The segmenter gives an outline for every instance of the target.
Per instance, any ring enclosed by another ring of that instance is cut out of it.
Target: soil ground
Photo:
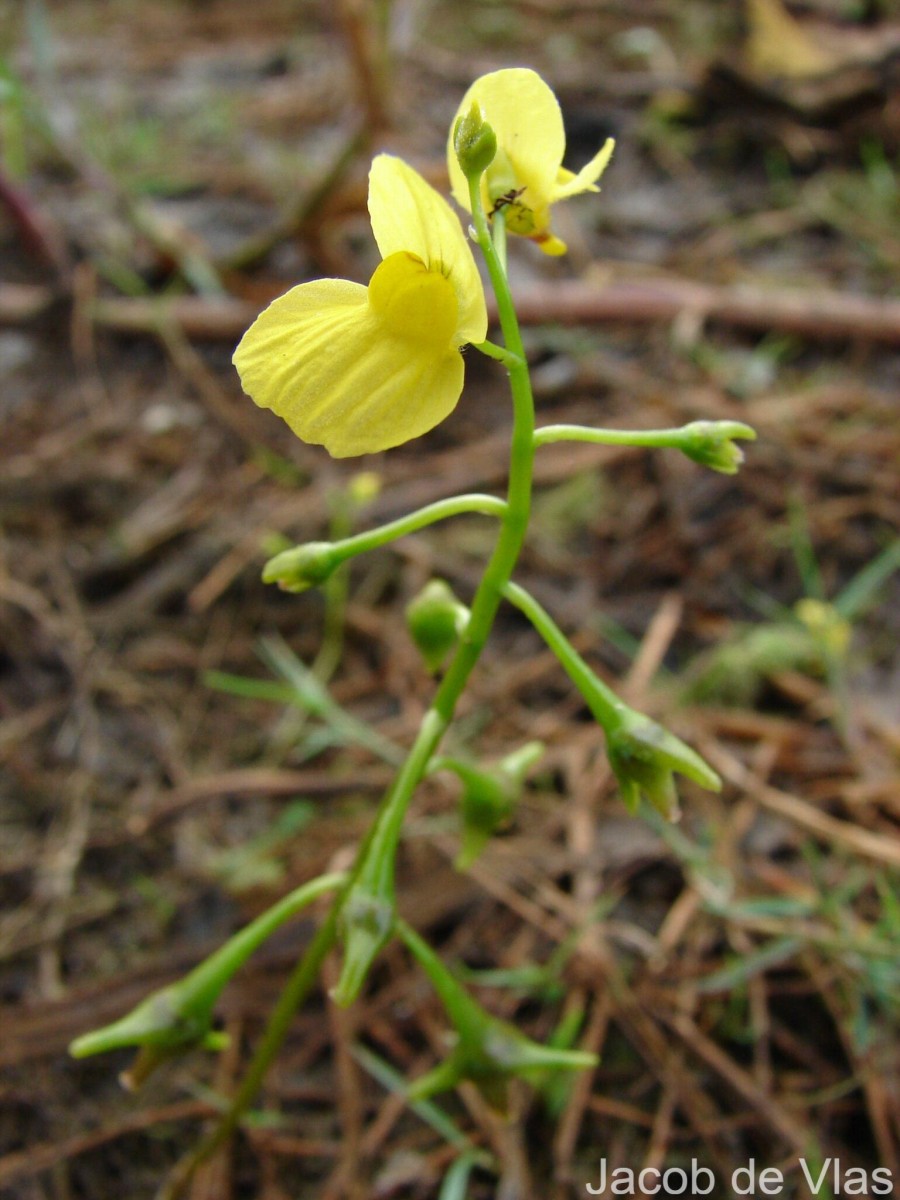
[[[328,274],[366,281],[376,260],[365,212],[365,176],[373,150],[401,152],[441,185],[446,131],[464,89],[485,69],[527,63],[557,89],[568,128],[567,164],[578,169],[611,133],[618,149],[601,191],[559,209],[568,257],[550,261],[528,243],[511,246],[511,273],[524,310],[540,420],[648,428],[706,418],[746,420],[759,433],[738,476],[715,475],[668,451],[559,445],[540,451],[534,523],[517,577],[537,595],[601,676],[700,750],[724,778],[719,797],[685,784],[680,825],[629,816],[619,800],[596,727],[550,655],[518,613],[505,609],[461,708],[453,746],[488,761],[535,737],[547,746],[512,822],[468,872],[456,872],[458,788],[440,773],[418,791],[401,854],[400,909],[492,1010],[541,1040],[563,1033],[602,1056],[596,1071],[513,1090],[504,1117],[468,1085],[414,1112],[396,1089],[444,1054],[447,1022],[424,978],[396,943],[383,952],[364,1000],[342,1015],[320,994],[302,1011],[249,1119],[189,1185],[190,1200],[458,1196],[465,1148],[479,1151],[466,1196],[565,1200],[618,1169],[707,1167],[724,1198],[738,1167],[781,1171],[784,1195],[886,1194],[900,1186],[900,740],[898,622],[900,247],[898,27],[887,5],[811,0],[792,9],[801,26],[773,34],[753,6],[671,0],[392,4],[146,0],[6,1],[2,18],[0,350],[0,1196],[7,1200],[154,1196],[236,1084],[314,919],[286,926],[233,981],[217,1010],[231,1049],[169,1061],[133,1095],[118,1085],[127,1053],[72,1062],[66,1045],[182,974],[285,892],[351,855],[434,690],[405,631],[404,606],[434,574],[470,597],[492,543],[487,518],[461,517],[353,562],[342,594],[289,596],[259,582],[261,564],[279,543],[321,539],[345,521],[364,528],[456,491],[503,491],[511,409],[500,369],[469,352],[465,395],[453,416],[425,438],[372,460],[334,462],[242,396],[229,356],[253,312],[292,283]],[[327,681],[334,706],[305,711],[295,681],[298,661]],[[361,469],[372,494],[353,509]]]

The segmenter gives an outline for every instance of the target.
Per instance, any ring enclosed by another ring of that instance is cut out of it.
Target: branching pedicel
[[[468,343],[505,366],[510,382],[514,415],[507,496],[461,495],[440,501],[382,527],[332,543],[313,543],[283,552],[266,564],[264,579],[296,593],[321,584],[346,559],[459,513],[481,513],[498,519],[499,535],[469,609],[439,580],[410,606],[409,624],[430,671],[444,672],[408,755],[379,809],[349,873],[320,877],[286,897],[180,982],[149,998],[116,1024],[77,1039],[71,1052],[78,1057],[130,1044],[141,1050],[130,1079],[138,1081],[160,1060],[193,1045],[215,1045],[213,1010],[220,991],[251,952],[283,922],[323,892],[335,892],[327,917],[289,980],[228,1114],[183,1167],[181,1180],[230,1133],[250,1104],[298,1006],[313,987],[327,953],[339,942],[343,967],[332,997],[340,1006],[353,1003],[385,943],[397,935],[430,977],[458,1038],[449,1058],[410,1086],[410,1096],[422,1098],[471,1078],[493,1102],[502,1103],[506,1079],[538,1070],[587,1067],[595,1061],[591,1054],[540,1046],[483,1010],[417,934],[396,916],[394,865],[407,807],[419,783],[431,770],[452,769],[463,779],[463,864],[469,863],[509,812],[541,747],[532,742],[491,768],[466,764],[437,753],[503,601],[520,608],[553,652],[603,729],[608,756],[626,804],[634,812],[642,795],[670,819],[678,815],[674,775],[680,773],[709,790],[721,786],[717,775],[693,750],[649,718],[625,705],[590,669],[544,609],[512,577],[529,525],[534,454],[543,444],[563,440],[674,448],[715,470],[733,474],[742,458],[734,439],[755,437],[750,427],[734,422],[695,422],[678,429],[633,432],[560,425],[536,429],[528,366],[506,273],[506,232],[530,238],[547,254],[561,254],[566,247],[551,230],[551,205],[579,192],[593,190],[613,151],[611,140],[577,176],[562,167],[565,141],[559,105],[548,87],[532,70],[514,69],[487,74],[469,89],[450,134],[449,167],[454,198],[468,211],[497,302],[503,345],[488,342],[484,292],[468,240],[450,205],[407,164],[386,154],[376,157],[370,173],[369,212],[382,260],[367,287],[341,280],[321,280],[297,286],[263,312],[241,341],[234,358],[245,389],[260,406],[272,408],[300,437],[342,457],[382,450],[425,433],[453,410],[463,389],[462,347]]]

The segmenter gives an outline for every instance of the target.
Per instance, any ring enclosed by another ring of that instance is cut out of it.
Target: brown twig
[[[52,288],[38,285],[16,284],[7,282],[0,285],[0,326],[13,326],[27,324],[44,314],[57,299],[58,293]]]
[[[328,1009],[328,1018],[333,1038],[336,1087],[336,1103],[341,1131],[341,1152],[333,1170],[321,1189],[322,1200],[361,1200],[360,1148],[364,1111],[359,1068],[353,1056],[352,1049],[357,1030],[364,1018],[357,1008],[346,1010],[330,1002]],[[335,986],[339,977],[339,963],[333,954],[323,969],[323,981],[328,989]]]
[[[683,279],[615,280],[604,286],[573,281],[523,288],[517,295],[518,320],[527,326],[551,323],[592,325],[614,321],[638,323],[670,322],[687,314],[699,322],[708,320],[741,328],[789,332],[816,339],[855,338],[892,344],[900,342],[900,301],[848,293],[710,285]],[[99,325],[121,332],[144,333],[158,329],[161,313],[189,338],[237,340],[258,314],[258,306],[229,297],[184,296],[164,301],[125,297],[96,302],[92,315]]]
[[[19,232],[23,245],[47,264],[53,267],[61,278],[65,278],[71,269],[71,258],[61,230],[44,211],[40,209],[27,191],[10,180],[4,171],[0,168],[0,204],[6,209]]]
[[[764,1118],[768,1127],[798,1153],[803,1153],[812,1143],[811,1130],[793,1117],[781,1103],[758,1087],[749,1074],[742,1068],[712,1039],[705,1034],[687,1014],[660,1010],[660,1016],[684,1041],[690,1050],[711,1068],[744,1100]]]
[[[761,785],[734,755],[718,746],[710,751],[710,756],[720,773],[730,782],[750,790],[764,807],[797,824],[814,835],[843,846],[864,857],[891,866],[900,866],[900,844],[848,821],[833,817],[797,796],[767,785]]]
[[[229,1141],[200,1166],[192,1181],[189,1200],[229,1200],[234,1195],[233,1178],[232,1145]],[[229,1041],[224,1053],[220,1057],[216,1068],[215,1089],[221,1096],[230,1094],[241,1071],[241,1038],[243,1022],[239,1016],[229,1022],[227,1030]]]
[[[385,3],[375,4],[368,0],[337,0],[335,7],[337,19],[347,47],[356,80],[359,101],[364,113],[366,130],[371,138],[389,127],[390,80],[388,72]]]
[[[816,291],[705,284],[685,279],[661,278],[657,279],[612,281],[606,286],[570,281],[520,291],[516,298],[519,320],[528,325],[551,321],[566,324],[593,324],[608,321],[669,322],[687,313],[699,320],[759,330],[775,329],[820,339],[857,337],[873,341],[900,342],[900,301],[822,290]]]
[[[126,1135],[148,1129],[163,1123],[202,1119],[216,1114],[214,1106],[200,1101],[189,1100],[154,1109],[128,1114],[115,1123],[89,1133],[77,1135],[65,1140],[33,1145],[25,1150],[11,1153],[0,1159],[0,1186],[5,1187],[39,1173]]]

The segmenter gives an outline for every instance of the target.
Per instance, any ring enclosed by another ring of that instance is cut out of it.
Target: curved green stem
[[[593,671],[581,657],[553,620],[533,596],[519,585],[509,582],[504,588],[503,593],[506,599],[526,615],[557,658],[572,681],[584,697],[597,721],[608,731],[619,725],[628,708],[616,695]]]
[[[501,600],[503,588],[510,578],[522,547],[530,516],[534,453],[534,406],[527,360],[509,285],[501,258],[494,243],[482,203],[478,177],[469,178],[471,210],[478,242],[484,256],[495,295],[506,350],[513,356],[507,364],[512,395],[514,415],[506,512],[499,537],[473,601],[471,616],[463,638],[435,698],[433,707],[448,724],[467,680],[484,647]],[[496,214],[495,229],[503,228],[502,214]]]
[[[297,1010],[309,994],[336,939],[340,902],[345,892],[343,888],[308,948],[289,978],[268,1021],[263,1037],[229,1107],[210,1132],[187,1157],[180,1162],[170,1178],[157,1195],[156,1200],[178,1200],[184,1193],[198,1167],[220,1148],[236,1130],[244,1114],[252,1103],[270,1066],[279,1051]]]
[[[365,531],[332,543],[332,551],[338,563],[364,552],[380,547],[435,523],[463,513],[476,513],[503,519],[507,510],[507,503],[500,498],[487,494],[471,493],[440,500],[377,528]]]
[[[487,356],[502,363],[509,368],[521,365],[521,359],[516,355],[505,348],[494,343],[489,340],[473,344],[473,348]]]
[[[755,430],[742,422],[723,420],[719,421],[695,421],[680,427],[657,430],[619,430],[563,424],[542,427],[534,433],[534,448],[561,441],[575,441],[585,443],[677,449],[695,462],[725,474],[734,474],[743,460],[743,452],[734,444],[737,439],[756,439]]]
[[[69,1049],[73,1057],[81,1058],[119,1047],[148,1044],[174,1047],[191,1044],[211,1026],[214,1006],[227,983],[256,949],[282,925],[324,893],[336,890],[345,882],[347,876],[341,872],[323,875],[292,891],[241,930],[179,981],[150,996],[129,1014],[110,1025],[77,1038]]]
[[[403,919],[397,919],[397,934],[428,976],[456,1032],[458,1041],[446,1060],[410,1086],[409,1095],[421,1097],[453,1087],[463,1078],[471,1078],[488,1094],[503,1096],[503,1080],[509,1076],[539,1069],[580,1069],[594,1067],[598,1061],[595,1054],[540,1044],[527,1037],[510,1024],[485,1010],[451,972],[430,946]]]
[[[680,428],[657,430],[621,430],[566,424],[539,427],[535,432],[534,443],[536,447],[563,441],[572,441],[605,445],[643,446],[650,447],[677,447],[682,432]]]
[[[220,992],[224,982],[233,975],[252,953],[282,925],[323,894],[336,890],[348,880],[345,872],[333,872],[318,877],[292,891],[237,933],[186,977],[185,981],[195,993],[215,990],[216,994]]]
[[[503,519],[507,511],[507,502],[495,496],[474,493],[461,495],[438,501],[377,528],[329,542],[313,542],[298,545],[278,553],[266,563],[263,569],[263,581],[280,585],[285,590],[297,593],[328,583],[338,569],[350,558],[384,545],[436,522],[458,514],[474,512]]]
[[[591,669],[542,607],[526,590],[509,582],[504,589],[504,596],[526,615],[544,639],[584,698],[593,715],[603,729],[607,745],[607,755],[626,804],[634,812],[642,795],[646,795],[654,806],[671,820],[678,818],[678,801],[674,781],[676,771],[713,792],[721,789],[721,781],[717,774],[694,750],[654,721],[625,704]]]
[[[338,1003],[347,1004],[355,997],[374,957],[392,932],[394,863],[403,821],[413,794],[451,721],[459,698],[487,640],[506,584],[510,578],[522,546],[529,521],[534,453],[534,408],[527,362],[507,278],[493,243],[476,178],[469,180],[473,220],[496,296],[502,331],[509,355],[507,364],[513,397],[514,417],[507,501],[498,540],[473,600],[469,621],[403,768],[379,810],[372,838],[361,853],[363,864],[348,893],[347,947],[342,975],[334,994]]]
[[[495,294],[505,346],[505,355],[497,355],[508,369],[513,400],[514,416],[507,501],[491,497],[457,497],[431,505],[370,533],[358,535],[339,544],[345,557],[382,544],[456,512],[477,511],[503,518],[499,538],[475,595],[467,628],[396,781],[383,800],[376,819],[358,853],[351,875],[286,985],[240,1087],[227,1113],[177,1173],[161,1200],[177,1200],[198,1165],[228,1139],[255,1096],[268,1069],[282,1043],[296,1011],[310,991],[326,957],[336,942],[342,909],[356,887],[373,896],[392,894],[394,857],[405,814],[413,794],[452,719],[457,702],[484,647],[504,592],[522,547],[530,515],[534,452],[534,406],[526,357],[502,256],[493,242],[476,180],[469,180],[473,221]],[[501,213],[494,216],[498,242],[502,248],[504,234]],[[350,977],[345,992],[359,981]]]
[[[392,786],[383,800],[365,843],[358,855],[343,909],[347,927],[344,961],[340,978],[332,993],[335,1002],[343,1006],[350,1004],[359,993],[373,960],[392,934],[394,911],[394,865],[404,818],[414,791],[425,774],[428,763],[441,740],[449,722],[432,707],[424,716],[414,743]]]

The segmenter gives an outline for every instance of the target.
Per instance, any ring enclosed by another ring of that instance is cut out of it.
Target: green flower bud
[[[392,874],[390,879],[385,879],[380,892],[376,893],[362,879],[352,886],[342,909],[341,919],[344,935],[344,955],[340,978],[331,992],[332,1000],[341,1007],[348,1007],[359,995],[374,959],[392,935],[396,916]]]
[[[533,740],[491,766],[476,766],[448,756],[441,756],[433,760],[429,767],[429,772],[444,769],[454,772],[464,785],[460,806],[462,822],[462,845],[455,864],[458,870],[465,870],[477,859],[492,835],[509,822],[522,793],[527,773],[544,752],[543,744]]]
[[[75,1039],[68,1049],[73,1058],[81,1058],[116,1049],[135,1047],[139,1052],[132,1069],[123,1076],[123,1082],[131,1088],[137,1087],[160,1062],[198,1046],[210,1050],[220,1050],[227,1042],[227,1036],[212,1030],[214,1008],[220,994],[233,975],[266,938],[320,895],[339,886],[345,880],[342,874],[326,874],[295,889],[241,930],[179,981],[154,992],[116,1022]]]
[[[325,582],[340,563],[332,543],[324,542],[313,542],[283,551],[267,562],[264,567],[262,577],[265,583],[277,583],[282,590],[294,593],[301,593]]]
[[[436,954],[404,921],[398,921],[396,930],[429,978],[440,998],[457,1036],[456,1044],[446,1060],[413,1083],[408,1093],[411,1099],[423,1099],[453,1087],[464,1079],[472,1080],[490,1104],[499,1109],[505,1108],[507,1082],[513,1076],[526,1078],[547,1070],[582,1069],[595,1066],[598,1060],[593,1054],[541,1045],[528,1038],[509,1023],[489,1014],[454,977]]]
[[[738,438],[755,440],[757,434],[749,425],[733,421],[696,421],[681,429],[678,445],[684,454],[699,464],[725,474],[735,474],[744,458],[743,451],[733,441]]]
[[[138,1052],[129,1069],[121,1074],[121,1083],[129,1090],[136,1090],[160,1063],[196,1048],[218,1050],[228,1043],[227,1035],[212,1030],[213,1010],[218,992],[199,994],[190,977],[154,992],[118,1021],[75,1039],[68,1048],[71,1056],[78,1059],[113,1050],[134,1047]]]
[[[497,152],[497,142],[495,134],[490,125],[485,122],[477,102],[473,102],[468,112],[458,119],[454,128],[454,150],[462,172],[468,178],[481,176],[492,162]]]
[[[118,1021],[75,1039],[70,1046],[70,1054],[78,1059],[106,1051],[131,1046],[152,1046],[163,1049],[189,1048],[202,1042],[210,1031],[215,996],[201,1002],[180,982],[154,992]]]
[[[618,781],[626,805],[633,811],[637,808],[642,792],[670,820],[678,819],[678,805],[673,776],[676,770],[709,790],[720,791],[722,781],[695,751],[649,718],[625,705],[585,662],[542,607],[530,594],[516,584],[510,583],[504,587],[504,595],[530,618],[583,696],[595,718],[604,730],[608,757]]]
[[[428,670],[433,674],[441,669],[450,653],[454,650],[469,620],[469,609],[458,600],[446,582],[437,579],[429,582],[423,590],[411,601],[406,610],[407,625],[411,635],[423,657]]]
[[[721,790],[721,779],[697,753],[674,735],[646,716],[622,705],[620,712],[620,721],[614,729],[607,729],[607,754],[620,788],[624,802],[631,811],[636,811],[642,794],[669,820],[677,820],[679,816],[678,800],[673,773],[678,772],[705,788],[715,791]]]

